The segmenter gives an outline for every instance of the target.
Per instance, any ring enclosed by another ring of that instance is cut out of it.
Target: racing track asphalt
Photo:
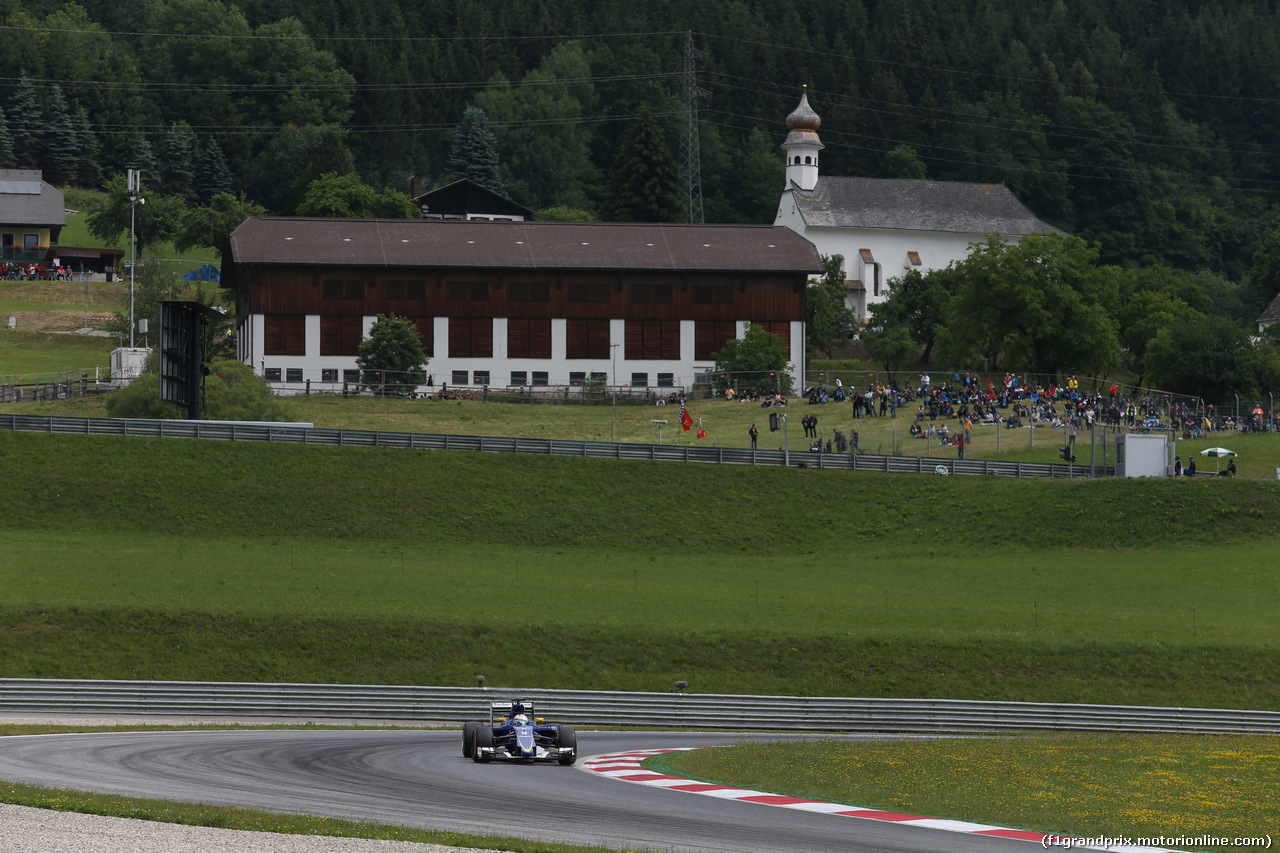
[[[1027,853],[1029,842],[976,836],[784,809],[633,785],[557,764],[477,763],[461,758],[460,731],[239,730],[233,731],[108,733],[0,737],[0,779],[43,786],[307,814],[484,835],[512,836],[617,849],[739,853],[883,851],[887,853]],[[743,737],[700,733],[579,732],[581,757],[632,750],[722,745]]]

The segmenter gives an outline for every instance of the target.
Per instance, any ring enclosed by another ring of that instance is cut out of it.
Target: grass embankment
[[[1280,599],[1268,556],[1280,519],[1280,486],[1239,480],[1063,482],[942,478],[612,462],[520,456],[48,436],[0,433],[0,462],[8,473],[0,504],[5,605],[0,611],[0,670],[25,676],[470,684],[483,673],[492,685],[665,690],[681,678],[701,692],[911,696],[1280,708],[1280,664],[1273,613]]]
[[[1280,761],[1275,737],[1096,734],[1091,733],[1012,738],[971,738],[896,742],[748,743],[725,749],[700,750],[659,756],[646,762],[650,768],[730,785],[907,814],[955,819],[1085,838],[1165,838],[1163,842],[1147,842],[1156,849],[1228,850],[1234,844],[1203,843],[1201,839],[1263,838],[1280,824],[1280,802],[1276,795]]]

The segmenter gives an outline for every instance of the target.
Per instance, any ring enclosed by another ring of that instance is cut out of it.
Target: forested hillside
[[[1019,3],[931,0],[659,0],[377,0],[0,0],[1,158],[16,166],[42,168],[55,184],[101,185],[125,167],[151,160],[154,182],[195,204],[226,188],[276,213],[294,213],[311,178],[352,167],[371,186],[406,191],[413,174],[429,188],[451,178],[446,166],[455,129],[469,105],[484,109],[497,140],[503,180],[516,200],[536,210],[560,206],[598,212],[604,206],[610,167],[643,104],[659,118],[674,156],[678,153],[683,54],[690,33],[696,50],[702,180],[706,221],[770,222],[781,186],[783,122],[805,84],[823,121],[824,173],[1005,182],[1042,218],[1100,245],[1102,262],[1199,271],[1222,309],[1242,320],[1258,313],[1276,290],[1266,276],[1249,276],[1276,214],[1280,169],[1275,143],[1280,127],[1280,12],[1275,1],[1204,3],[1187,0],[1029,0]]]

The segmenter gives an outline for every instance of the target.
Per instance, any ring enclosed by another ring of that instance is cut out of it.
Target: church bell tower
[[[788,136],[781,146],[786,153],[786,179],[788,188],[794,186],[804,190],[815,189],[819,173],[818,169],[819,153],[824,147],[818,136],[817,131],[821,123],[820,118],[807,102],[807,87],[799,104],[787,117]]]

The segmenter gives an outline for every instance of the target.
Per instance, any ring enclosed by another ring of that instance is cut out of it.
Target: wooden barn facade
[[[783,227],[761,226],[256,218],[245,221],[232,235],[224,252],[221,284],[236,293],[239,358],[285,389],[308,386],[319,391],[356,380],[357,347],[379,315],[393,314],[413,321],[430,361],[426,369],[433,386],[575,386],[595,376],[610,385],[672,389],[691,386],[696,374],[712,369],[714,353],[752,324],[763,325],[786,341],[794,365],[802,368],[804,347],[804,298],[807,279],[823,271],[818,253],[808,240]]]

